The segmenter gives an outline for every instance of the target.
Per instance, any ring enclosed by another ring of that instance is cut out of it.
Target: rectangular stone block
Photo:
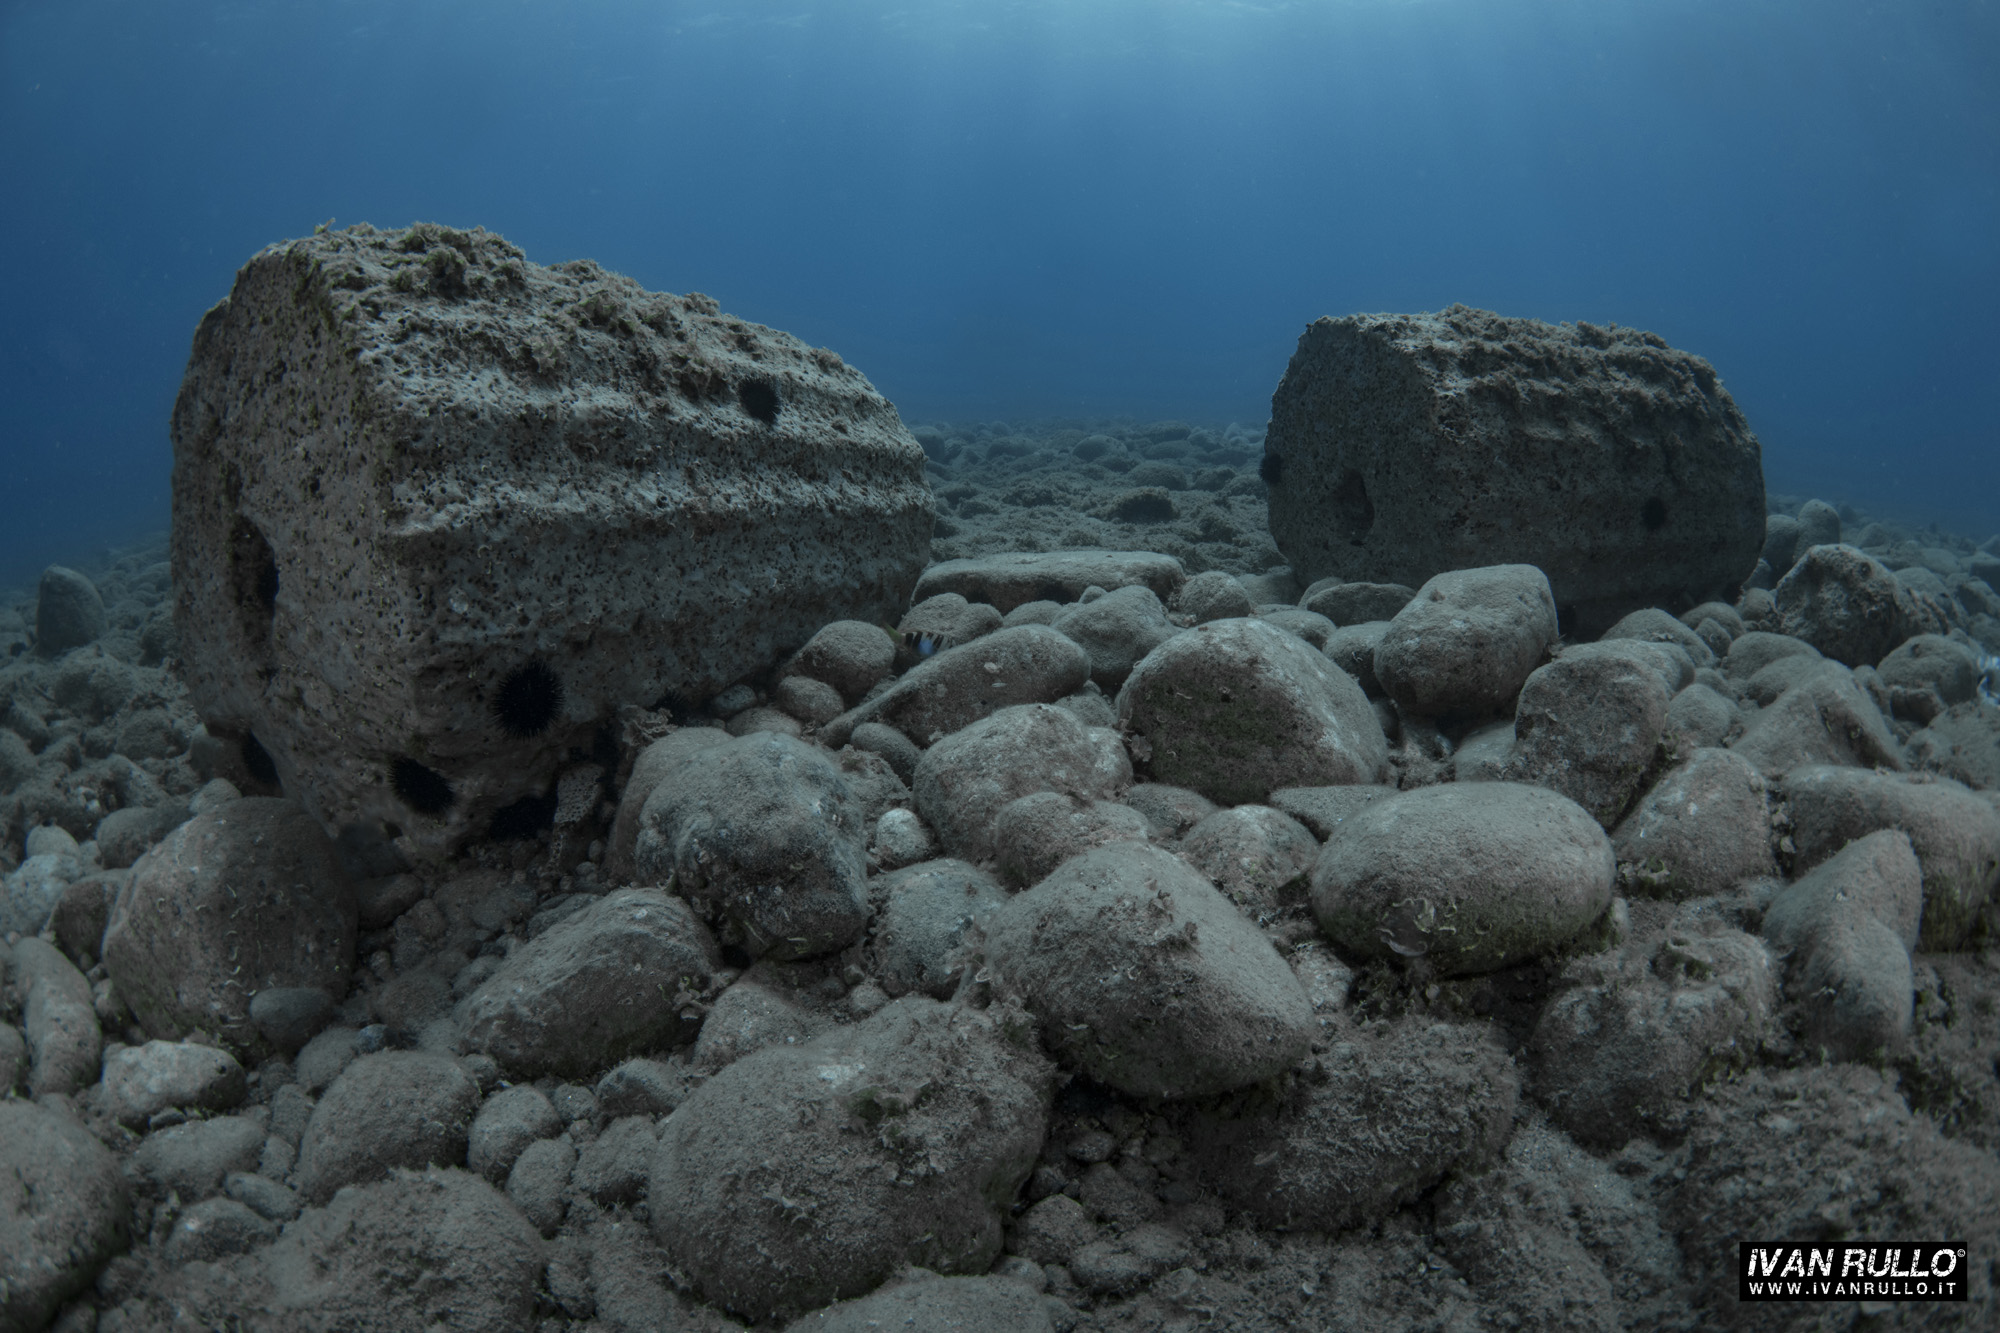
[[[1709,363],[1641,330],[1510,318],[1458,305],[1436,313],[1322,318],[1307,328],[1274,395],[1262,473],[1268,483],[1271,535],[1302,583],[1324,578],[1420,585],[1438,573],[1508,563],[1533,564],[1547,575],[1567,632],[1593,637],[1631,610],[1657,606],[1678,613],[1711,598],[1731,602],[1756,565],[1764,539],[1764,490],[1759,443]]]
[[[252,768],[300,799],[331,832],[387,833],[411,853],[444,850],[505,820],[531,823],[552,809],[556,772],[627,702],[651,707],[673,693],[699,699],[785,655],[830,619],[894,620],[926,561],[933,512],[922,451],[889,402],[835,353],[721,313],[710,297],[655,294],[586,260],[542,268],[495,234],[422,224],[401,232],[359,226],[271,246],[251,259],[200,325],[172,421],[175,613],[189,689],[211,732],[244,746]]]

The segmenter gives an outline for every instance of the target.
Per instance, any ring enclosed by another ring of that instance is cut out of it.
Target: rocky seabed
[[[248,748],[208,736],[179,681],[164,544],[135,547],[86,572],[57,568],[0,612],[0,960],[0,1330],[307,1329],[1604,1329],[1993,1327],[2000,1244],[2000,972],[1993,949],[2000,864],[2000,547],[1776,498],[1758,571],[1735,602],[1632,612],[1591,643],[1566,638],[1546,577],[1528,564],[1458,569],[1417,586],[1292,580],[1264,528],[1252,433],[1102,422],[1081,428],[919,427],[941,513],[930,566],[899,624],[840,621],[709,701],[622,709],[594,769],[528,827],[407,867],[381,845],[331,841]],[[1738,1239],[1964,1240],[1965,1305],[1738,1305]]]

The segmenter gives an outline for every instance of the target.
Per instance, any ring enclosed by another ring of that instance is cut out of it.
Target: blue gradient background
[[[1318,315],[1468,303],[1515,315],[1639,325],[1712,359],[1763,441],[1769,484],[1984,536],[1999,528],[2000,5],[1842,0],[1448,0],[1243,4],[1124,0],[938,3],[351,0],[312,4],[42,0],[0,6],[0,583],[166,523],[169,412],[195,323],[253,251],[325,220],[486,225],[546,264],[586,255],[658,289],[708,291],[728,310],[836,348],[913,419],[1117,413],[1259,424],[1300,329]]]

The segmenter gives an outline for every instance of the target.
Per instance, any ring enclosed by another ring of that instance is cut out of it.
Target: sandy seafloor
[[[1453,1263],[1442,1240],[1436,1189],[1372,1226],[1336,1236],[1259,1230],[1206,1204],[1188,1209],[1194,1249],[1175,1269],[1123,1296],[1050,1288],[1070,1305],[1077,1329],[1435,1330],[1600,1328],[1601,1309],[1562,1290],[1569,1257],[1579,1245],[1605,1262],[1630,1328],[1692,1329],[1710,1326],[1710,1316],[1689,1303],[1691,1274],[1650,1285],[1647,1273],[1673,1260],[1648,1251],[1666,1228],[1689,1224],[1686,1181],[1706,1174],[1729,1218],[1755,1217],[1756,1188],[1817,1168],[1814,1153],[1839,1119],[1901,1106],[1954,1141],[2000,1154],[2000,956],[1984,949],[1918,960],[1918,1040],[1897,1063],[1857,1070],[1848,1101],[1800,1095],[1785,1103],[1807,1132],[1788,1120],[1762,1133],[1765,1147],[1734,1161],[1690,1161],[1685,1143],[1638,1140],[1592,1161],[1524,1107],[1506,1171],[1520,1234],[1540,1238],[1504,1270]],[[1105,419],[1054,422],[918,423],[938,508],[932,562],[1004,552],[1094,548],[1171,554],[1192,574],[1215,569],[1243,578],[1258,604],[1296,601],[1300,592],[1267,530],[1260,427]],[[173,664],[166,534],[154,533],[70,564],[97,582],[110,615],[105,649],[131,661]],[[1895,566],[1921,563],[1923,550],[1971,553],[1990,536],[1872,520],[1866,512],[1824,496],[1842,510],[1844,532]],[[1058,1095],[1051,1140],[1144,1136],[1150,1112],[1078,1082]],[[1958,1316],[1951,1308],[1846,1304],[1787,1308],[1799,1327],[1878,1328],[1943,1326]],[[1412,988],[1379,966],[1357,975],[1356,1012],[1419,1013],[1467,1001]],[[33,586],[0,595],[0,654],[23,652],[35,611]],[[1938,1185],[1923,1163],[1899,1162],[1878,1185],[1904,1194],[1893,1216],[1922,1220],[1925,1190]],[[1760,1116],[1771,1089],[1727,1086],[1707,1099],[1710,1116]],[[1473,1003],[1521,1036],[1525,1019],[1503,982]],[[473,850],[467,857],[534,869],[535,845]],[[676,1301],[681,1328],[737,1327],[712,1311]],[[1606,1167],[1629,1191],[1623,1204],[1589,1196]],[[539,1329],[611,1328],[548,1310]],[[1810,496],[1770,496],[1771,513],[1793,513]],[[0,848],[0,872],[16,867],[23,848]],[[1629,1215],[1633,1198],[1658,1205],[1650,1220]],[[1783,1058],[1753,1078],[1788,1076]]]

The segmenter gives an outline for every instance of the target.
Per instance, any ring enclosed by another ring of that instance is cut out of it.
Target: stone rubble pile
[[[2000,624],[1987,553],[1916,548],[1879,525],[1850,544],[1811,506],[1770,521],[1764,569],[1735,602],[1631,612],[1590,643],[1563,637],[1548,578],[1529,564],[1450,569],[1411,587],[1237,575],[1136,551],[969,554],[933,566],[896,623],[829,618],[698,705],[624,709],[597,762],[606,796],[535,828],[411,866],[378,841],[336,837],[199,723],[178,680],[158,550],[133,553],[96,578],[52,570],[0,667],[0,959],[0,1197],[0,1328],[133,1331],[265,1318],[308,1328],[1104,1328],[1225,1313],[1240,1328],[1320,1327],[1362,1309],[1381,1327],[1793,1327],[1794,1312],[1734,1303],[1734,1240],[1768,1232],[1965,1238],[1974,1254],[1962,1327],[1991,1322],[2000,1234],[2000,974],[1990,951],[2000,916],[2000,714],[1978,691]]]

